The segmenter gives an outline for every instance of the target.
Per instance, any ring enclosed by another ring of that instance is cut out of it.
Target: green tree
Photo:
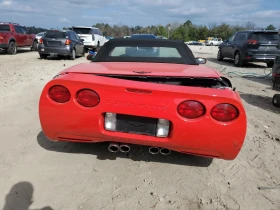
[[[266,27],[266,30],[276,30],[276,29],[271,23],[270,25]]]

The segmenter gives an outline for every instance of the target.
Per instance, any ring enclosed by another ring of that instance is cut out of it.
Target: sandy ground
[[[152,156],[148,153],[147,148],[140,147],[135,149],[128,155],[119,154],[115,155],[108,152],[106,144],[88,144],[54,143],[49,141],[42,135],[38,115],[38,102],[41,91],[47,81],[51,79],[60,71],[72,65],[88,61],[84,57],[73,61],[61,59],[40,60],[37,53],[22,49],[19,54],[12,56],[0,52],[0,132],[1,136],[0,153],[0,207],[9,210],[41,209],[47,206],[52,210],[131,209],[169,209],[196,210],[225,209],[280,210],[280,204],[280,110],[272,106],[271,99],[276,91],[271,89],[271,80],[246,78],[231,74],[231,79],[241,96],[248,115],[248,128],[247,137],[241,152],[234,161],[214,160],[175,153],[165,157],[161,156]],[[252,64],[242,68],[234,67],[232,61],[216,62],[217,47],[197,46],[190,47],[196,56],[208,58],[207,66],[215,68],[224,72],[254,73],[261,74],[268,73],[271,69],[266,68],[264,64]]]

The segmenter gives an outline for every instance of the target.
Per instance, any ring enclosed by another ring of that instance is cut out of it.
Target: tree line
[[[255,23],[249,21],[242,25],[232,25],[225,23],[218,24],[214,23],[207,24],[209,26],[203,25],[197,25],[193,24],[190,20],[187,20],[184,24],[175,23],[169,24],[165,26],[159,25],[154,25],[145,27],[139,26],[131,27],[124,25],[115,25],[111,26],[108,24],[103,23],[99,23],[92,26],[101,29],[105,35],[115,37],[119,37],[128,36],[132,34],[144,33],[153,34],[159,36],[163,36],[170,39],[188,41],[204,40],[208,37],[215,37],[219,38],[226,39],[236,32],[242,30],[264,30],[262,29],[269,30],[276,30],[276,27],[272,25],[269,25],[265,28],[258,27]]]
[[[214,23],[207,24],[209,26],[203,25],[196,25],[191,22],[191,20],[187,20],[187,21],[181,24],[177,22],[163,26],[164,25],[153,25],[144,27],[142,26],[135,26],[131,27],[126,25],[110,25],[106,23],[98,23],[92,26],[98,28],[102,31],[105,36],[111,36],[117,38],[128,36],[135,34],[154,34],[158,36],[163,36],[170,39],[187,41],[191,41],[204,40],[208,37],[214,37],[221,38],[224,40],[231,36],[231,35],[237,31],[249,29],[250,30],[254,29],[259,30],[265,29],[266,30],[276,30],[276,27],[271,24],[264,28],[259,27],[254,23],[249,21],[242,25],[232,25],[225,23],[218,24]],[[34,27],[26,27],[29,33],[36,34],[48,30],[43,28],[39,28],[32,26]],[[62,29],[67,29],[70,27],[65,27]]]

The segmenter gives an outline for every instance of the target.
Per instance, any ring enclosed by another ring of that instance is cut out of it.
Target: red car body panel
[[[217,78],[222,76],[211,68],[196,65],[145,63],[124,63],[98,62],[96,63],[82,64],[74,66],[65,70],[58,76],[46,84],[42,92],[39,105],[39,112],[42,129],[46,137],[53,141],[88,142],[118,142],[141,145],[161,147],[180,152],[202,156],[218,158],[229,160],[235,159],[242,147],[246,134],[247,123],[245,111],[238,93],[229,88],[221,89],[171,85],[151,83],[112,78],[95,74],[110,75],[110,74],[125,75],[139,75],[138,71],[147,72],[151,72],[144,75],[155,76],[206,77]],[[106,112],[166,119],[171,121],[169,137],[161,138],[128,133],[112,132],[105,130],[104,125],[104,116]],[[206,108],[206,114],[198,119],[186,119],[179,115],[177,111],[177,105],[186,100],[195,100],[201,102]],[[239,109],[239,117],[231,122],[225,123],[214,120],[211,116],[210,112],[213,107],[220,103],[230,103]],[[96,107],[88,108],[81,106],[76,99],[76,94],[80,89],[88,88],[97,92],[100,97],[100,102]],[[48,95],[48,90],[54,85],[63,85],[71,92],[71,98],[68,102],[61,104],[54,102]],[[129,89],[134,89],[147,90],[146,94],[142,92],[130,92]]]

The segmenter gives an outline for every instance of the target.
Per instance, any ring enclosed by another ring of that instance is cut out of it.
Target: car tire
[[[220,48],[217,55],[217,60],[219,61],[223,61],[224,56],[223,58],[222,53],[221,49]]]
[[[16,42],[12,42],[14,41],[10,42],[7,50],[8,54],[13,55],[15,55],[17,52],[17,46]]]
[[[268,64],[267,62],[267,67],[270,68],[272,68],[274,64],[274,62],[269,62]]]
[[[48,55],[46,54],[39,54],[41,60],[42,59],[47,59]]]
[[[76,50],[73,48],[72,52],[70,56],[71,61],[72,60],[75,60],[76,58]]]
[[[234,65],[238,67],[242,67],[244,65],[244,61],[242,61],[241,56],[239,51],[237,51],[234,56]]]
[[[210,46],[213,46],[213,43],[210,43]]]
[[[98,40],[97,48],[101,47],[100,46],[100,42]]]
[[[276,94],[273,96],[272,103],[275,107],[280,107],[280,94]]]
[[[31,51],[38,51],[38,43],[35,39],[31,47]]]

